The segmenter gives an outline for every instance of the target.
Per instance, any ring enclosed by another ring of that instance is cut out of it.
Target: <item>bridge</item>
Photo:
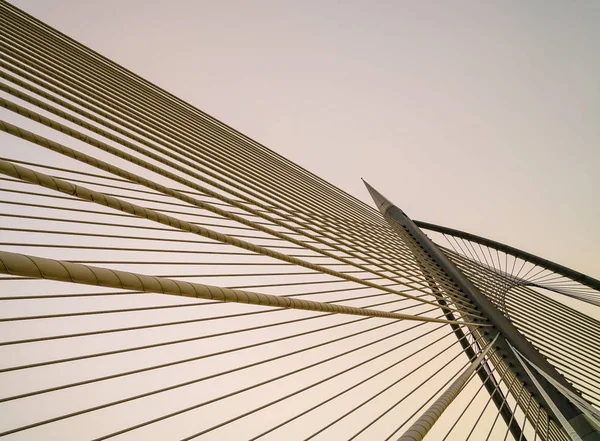
[[[374,202],[369,206],[315,175],[6,2],[0,0],[0,101],[2,109],[0,170],[0,436],[9,440],[192,440],[509,440],[600,441],[600,322],[589,312],[600,306],[600,281],[518,248],[455,229],[414,220],[366,181],[364,186]]]

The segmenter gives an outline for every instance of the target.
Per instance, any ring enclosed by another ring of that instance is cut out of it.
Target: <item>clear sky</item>
[[[374,204],[359,178],[364,178],[415,219],[450,226],[506,243],[600,278],[600,124],[600,3],[596,1],[487,1],[341,1],[61,0],[9,0],[18,7],[194,105],[369,204]],[[109,387],[100,384],[85,397],[102,403],[112,396],[126,395],[170,379],[159,371],[154,378],[140,376]],[[172,400],[157,396],[155,405],[137,408],[156,411],[185,399],[196,402],[206,389],[179,390]],[[80,376],[100,376],[105,369],[146,363],[133,356],[122,363],[96,363]],[[177,368],[171,378],[197,377],[197,365],[206,371],[220,366],[211,360]],[[213,393],[255,377],[244,372],[235,377],[203,387]],[[53,357],[77,346],[65,341],[64,346],[44,346]],[[25,372],[14,388],[38,384],[34,374]],[[104,317],[83,319],[76,326],[107,326]],[[165,320],[181,312],[174,309],[168,317],[162,311],[136,320]],[[14,407],[14,418],[31,417],[26,403]],[[191,326],[174,330],[168,338],[201,331]],[[101,299],[86,299],[91,309],[107,308]],[[185,425],[170,421],[166,430],[190,431]],[[115,419],[89,416],[95,427]],[[43,402],[34,412],[59,412]],[[59,323],[42,330],[50,334],[61,332]],[[162,433],[149,425],[146,431],[159,440]],[[237,338],[225,341],[232,346],[251,341]],[[171,303],[165,296],[156,296],[147,301]],[[285,341],[271,351],[294,348]],[[295,359],[287,359],[280,370],[290,369]],[[201,347],[181,348],[182,357]],[[130,316],[120,316],[124,326],[132,326]],[[260,371],[267,379],[278,367]],[[39,381],[58,381],[51,375],[40,376]],[[329,422],[330,414],[324,411],[317,417]],[[304,324],[279,333],[302,331]],[[66,394],[62,405],[75,407]],[[252,400],[237,400],[238,407],[248,405]],[[223,340],[214,341],[215,349],[222,350]],[[265,354],[238,356],[241,361]],[[114,407],[115,418],[127,414]],[[24,146],[13,150],[26,157]],[[595,316],[600,318],[600,308],[593,308]],[[64,430],[77,437],[65,423]],[[207,342],[201,350],[213,350]],[[374,370],[367,365],[364,375]]]
[[[14,4],[296,162],[368,203],[370,199],[359,178],[364,177],[414,218],[453,227],[502,241],[600,278],[600,26],[600,3],[595,1],[503,1],[491,2],[469,1],[291,1],[103,0],[13,0]]]

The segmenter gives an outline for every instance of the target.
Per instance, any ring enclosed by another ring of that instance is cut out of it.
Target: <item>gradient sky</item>
[[[600,3],[596,1],[504,1],[490,2],[468,1],[407,2],[399,1],[263,1],[13,0],[14,4],[310,170],[370,204],[370,199],[359,178],[363,177],[415,219],[441,224],[502,241],[600,278],[600,123]]]
[[[600,1],[505,1],[301,1],[101,0],[11,0],[15,5],[120,64],[205,111],[371,205],[373,204],[359,177],[363,177],[415,219],[441,224],[501,241],[600,278],[600,71]],[[600,318],[600,308],[594,308],[594,315]]]

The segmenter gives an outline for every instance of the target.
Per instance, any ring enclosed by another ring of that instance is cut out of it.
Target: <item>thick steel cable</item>
[[[297,166],[296,165],[296,167],[297,167]],[[331,186],[330,185],[330,187],[331,187]],[[364,205],[364,204],[363,203],[363,205]]]
[[[332,191],[336,192],[334,191],[338,191],[334,188],[335,187],[329,186],[332,190]],[[270,154],[268,153],[267,153],[265,154]],[[260,147],[259,146],[259,148],[260,148]],[[292,166],[293,168],[293,165]],[[307,182],[308,182],[308,181],[307,180]],[[513,261],[513,263],[514,263],[514,262]]]
[[[128,308],[88,311],[79,311],[67,313],[23,316],[0,317],[0,322],[20,321],[42,319],[50,319],[91,315],[118,313],[164,309],[193,307],[222,304],[221,302],[206,302],[202,303],[191,303],[171,305],[130,308]],[[336,290],[317,291],[287,295],[282,295],[282,297],[290,296],[295,297],[310,295],[325,294],[335,292],[345,292],[353,289],[338,289]],[[55,298],[55,296],[43,297],[45,296],[15,296],[11,297],[0,297],[0,301],[5,300],[28,300],[42,298]],[[374,294],[357,297],[352,297],[336,300],[336,302],[351,301],[360,299],[384,296],[390,294]],[[143,291],[131,292],[124,292],[121,294],[139,294]],[[400,302],[405,301],[404,299],[396,300],[392,302]],[[413,305],[406,308],[411,308],[421,306],[419,305]],[[115,293],[108,293],[105,295],[111,295]],[[99,294],[89,294],[93,296]]]
[[[395,408],[407,398],[419,389],[432,378],[443,370],[447,367],[454,361],[463,354],[459,353],[450,360],[444,364],[429,377],[420,383],[415,387],[407,394],[394,404],[387,409],[377,417],[350,438],[349,437],[349,441],[354,439],[386,415]],[[451,376],[454,377],[464,369],[470,362],[468,360],[467,363],[463,364],[457,372]],[[455,342],[454,344],[459,342]]]
[[[112,149],[99,141],[92,140],[88,137],[65,127],[66,126],[60,126],[61,131],[89,143],[106,151]],[[114,153],[114,148],[110,151],[120,157],[125,156],[129,161],[139,165],[143,163],[145,168],[152,167],[148,169],[156,170],[156,168],[136,158],[135,159],[121,151]],[[16,105],[16,104],[0,100],[0,102],[7,106],[11,110],[13,110],[30,117],[32,111]],[[50,127],[56,128],[56,122],[49,120],[38,114],[35,114],[34,120],[44,123]],[[196,185],[187,181],[181,181],[186,185],[196,189]],[[170,178],[177,180],[177,176],[169,174]],[[217,197],[219,195],[213,192],[213,196]],[[207,190],[201,187],[197,187],[205,191]],[[289,228],[289,225],[285,224],[286,228]],[[312,237],[313,241],[318,238]],[[164,171],[161,171],[160,174],[164,174]],[[331,246],[333,244],[329,243],[327,245]],[[243,208],[246,206],[239,206]],[[41,106],[44,103],[40,103]]]
[[[203,303],[190,303],[170,305],[152,306],[130,308],[112,309],[88,311],[77,311],[65,313],[24,316],[20,316],[0,317],[0,322],[8,322],[34,320],[53,319],[94,315],[114,314],[125,313],[158,310],[166,310],[184,308],[184,309],[212,305],[221,305],[221,302],[207,302]],[[241,313],[225,316],[213,316],[209,319],[215,319],[244,316],[247,313]],[[257,314],[261,313],[274,312],[279,311],[276,309],[271,310],[255,311],[248,314]],[[1,301],[6,299],[0,298]]]
[[[436,400],[404,433],[397,441],[421,441],[433,426],[446,409],[459,394],[470,380],[481,367],[487,353],[492,347],[498,337],[498,333],[495,338],[483,349],[476,359],[471,361],[467,368],[456,378],[451,378],[410,416],[387,438],[390,438],[405,425],[432,400],[443,390],[444,391]],[[453,381],[449,388],[444,390],[451,380]]]
[[[59,167],[53,166],[46,164],[42,164],[8,157],[0,156],[0,159],[26,166],[33,166],[44,169],[49,170],[70,173],[80,177],[85,176],[102,179],[108,180],[112,182],[117,182],[123,184],[132,184],[124,179],[117,178],[113,176],[104,174],[105,175],[100,174],[92,173],[81,170],[73,171],[75,170]],[[3,90],[5,85],[2,83],[0,83],[0,90]],[[4,72],[0,71],[0,79],[2,76]]]
[[[303,170],[302,168],[282,157],[266,149],[243,135],[202,112],[201,112],[175,97],[159,89],[158,88],[159,93],[171,100],[166,102],[175,102],[187,109],[191,109],[193,113],[200,115],[205,120],[207,119],[223,128],[224,127],[227,132],[235,134],[237,137],[242,139],[255,145],[263,150],[267,153],[274,155],[288,164],[298,169]],[[132,73],[127,71],[104,58],[100,58],[94,53],[85,47],[52,29],[30,16],[24,16],[28,17],[30,22],[37,23],[48,30],[61,38],[61,41],[67,41],[71,42],[72,47],[74,46],[82,50],[87,54],[91,54],[93,59],[101,59],[107,66],[115,66],[128,74],[130,78],[134,78],[140,83],[152,87],[156,89],[156,87]],[[325,181],[319,180],[321,184],[325,184],[329,188],[340,193],[338,189],[332,186]],[[20,10],[15,11],[22,14]],[[319,178],[313,175],[317,180]]]
[[[184,279],[191,278],[219,278],[223,277],[227,278],[242,277],[261,277],[284,276],[322,276],[321,274],[312,272],[298,272],[276,273],[232,273],[218,274],[213,272],[209,274],[154,274],[151,276],[162,278],[180,278]],[[22,277],[17,277],[13,278],[9,277],[5,277],[0,280],[20,280]],[[319,283],[326,282],[326,280],[322,281],[318,280],[310,283]],[[67,263],[80,264],[66,260],[64,260]],[[342,274],[355,273],[353,272],[339,272]],[[333,282],[342,282],[344,281],[334,280]]]
[[[75,185],[23,167],[0,160],[0,172],[19,179],[29,182],[92,202],[134,215],[140,218],[147,219],[172,227],[238,247],[250,250],[271,257],[343,279],[386,291],[429,304],[437,306],[435,302],[424,300],[411,295],[365,281],[355,277],[345,275],[333,270],[314,264],[268,249],[205,228],[140,206]],[[38,137],[30,132],[24,132],[14,126],[10,126],[0,121],[0,130],[4,127],[8,129],[12,127],[20,134],[30,133],[37,142]],[[353,264],[351,265],[377,275],[378,273],[365,268],[360,265]],[[305,248],[311,248],[305,244]]]
[[[2,200],[0,204],[19,205],[31,207],[67,211],[95,214],[114,217],[130,217],[130,215],[121,213],[116,213],[108,211],[89,210],[83,209],[77,209],[73,207],[65,207],[30,203]],[[220,216],[216,216],[204,213],[177,211],[179,210],[171,210],[162,208],[162,212],[189,216],[195,218],[218,219],[224,219]],[[21,161],[10,158],[0,157],[0,159],[17,164],[29,165],[38,168],[48,168],[41,165],[25,161]],[[54,198],[59,197],[49,194],[30,192],[21,192],[24,194]],[[176,204],[169,200],[169,206],[175,205],[189,208],[189,205],[181,204]],[[148,199],[134,198],[138,200],[157,202],[153,199]],[[15,190],[2,188],[0,191],[10,192]],[[269,223],[261,223],[259,220],[254,222],[263,225],[272,225]],[[23,182],[11,178],[10,182]],[[10,180],[3,177],[0,180]],[[287,234],[298,234],[291,232]],[[122,182],[129,182],[124,180]],[[242,226],[240,229],[244,229]]]
[[[467,405],[463,409],[452,425],[448,430],[442,441],[445,441],[452,432],[463,417],[471,405],[476,399],[479,394],[483,389],[488,381],[492,380],[492,376],[496,369],[496,365],[492,365],[489,371],[490,372],[486,371],[486,378],[479,387],[476,391],[472,398],[469,400]],[[500,376],[500,382],[504,380],[501,374]],[[497,381],[493,380],[493,383],[497,385],[499,384]],[[506,366],[505,371],[509,368]],[[503,401],[505,398],[503,395]]]
[[[119,295],[139,294],[143,294],[143,291],[124,291],[118,292],[94,293],[64,294],[37,295],[21,296],[14,296],[0,297],[0,300],[20,300],[37,299],[60,298],[81,297],[85,297]],[[340,292],[368,289],[372,289],[372,288],[360,286],[362,287],[348,288],[344,288],[331,290],[307,292],[296,294],[293,296],[299,296],[315,294],[320,294]],[[213,303],[222,303],[220,302],[210,302]],[[380,294],[384,296],[388,294]],[[290,295],[282,295],[285,296],[292,296]]]
[[[0,213],[0,217],[7,217],[28,219],[35,220],[44,220],[65,223],[72,223],[92,225],[114,227],[159,231],[164,231],[176,234],[185,233],[185,231],[177,230],[170,228],[165,228],[137,225],[113,223],[94,221],[88,221],[73,219],[56,218],[39,216]],[[245,234],[241,234],[236,231],[227,234],[233,237],[248,239],[273,240],[280,240],[276,238]],[[206,222],[202,222],[203,227],[204,226],[216,227],[222,229],[245,230],[253,230],[249,228],[241,228],[235,225],[213,224]],[[101,193],[107,196],[118,197],[123,195],[107,193]],[[138,199],[125,196],[124,197],[128,199]],[[355,272],[367,272],[367,270],[361,270]],[[345,263],[341,263],[341,265],[348,265]]]
[[[166,231],[174,233],[186,233],[183,231],[176,231],[171,228],[151,227],[153,226],[126,224],[114,223],[74,219],[56,218],[48,216],[35,216],[22,214],[0,213],[0,217],[16,218],[64,223],[73,223],[85,225],[106,226],[111,227],[128,228],[155,231]],[[237,228],[234,226],[230,226],[215,224],[203,223],[203,225],[224,228]],[[250,236],[251,238],[270,239],[257,236]],[[236,233],[236,237],[243,237],[238,235]],[[248,236],[242,236],[245,237],[250,237]]]
[[[412,418],[420,411],[432,400],[444,390],[463,370],[469,368],[469,363],[466,363],[460,370],[456,372],[455,376],[451,377],[434,392],[429,398],[429,399],[422,404],[391,433],[384,441],[389,441],[394,435],[406,425],[407,425]],[[407,439],[413,439],[410,435]],[[399,438],[398,441],[402,441],[402,438]]]
[[[58,231],[38,229],[0,227],[0,231],[5,231],[61,235],[100,238],[125,239],[135,240],[177,243],[198,244],[205,245],[230,245],[222,242],[182,239],[173,239],[154,237],[118,235],[98,233],[91,233],[67,231]],[[276,244],[254,244],[260,247],[265,248],[269,247],[279,249],[290,249],[300,251],[301,248]],[[382,280],[379,276],[367,280]],[[299,257],[308,257],[312,258],[316,256],[303,255]],[[44,244],[32,244],[31,246],[42,246]],[[394,283],[387,286],[400,285],[400,283]],[[248,252],[254,254],[250,249]],[[167,253],[169,250],[165,250]]]
[[[446,320],[392,313],[387,312],[291,298],[217,287],[195,283],[186,282],[121,271],[64,262],[38,257],[28,256],[0,251],[0,272],[7,274],[84,284],[109,287],[119,289],[123,288],[158,293],[205,299],[254,304],[264,306],[271,306],[296,309],[338,313],[406,320],[419,320],[450,324],[462,324],[462,322],[451,322]]]

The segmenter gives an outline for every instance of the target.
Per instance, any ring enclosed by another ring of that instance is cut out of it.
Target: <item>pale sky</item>
[[[600,116],[600,2],[589,2],[365,1],[293,1],[11,0],[18,7],[277,152],[372,206],[372,201],[360,178],[368,181],[414,219],[440,224],[494,239],[600,278],[600,172],[600,125],[596,122]],[[37,407],[19,401],[4,417],[6,426],[57,414],[56,401],[66,408],[101,403],[143,390],[225,368],[208,359],[169,371],[137,376],[135,381],[124,378],[108,385],[44,396]],[[68,371],[52,365],[44,376],[25,369],[2,381],[10,396],[42,383],[101,376],[112,369],[133,369],[143,364],[226,348],[306,329],[306,324],[293,325],[283,330],[259,329],[256,334],[183,347],[163,354],[158,350],[147,356],[125,355],[119,363],[85,361]],[[301,354],[271,368],[239,373],[209,384],[151,398],[150,404],[133,409],[135,419],[166,413],[162,406],[180,407],[236,387],[313,360]],[[146,322],[204,317],[224,311],[246,311],[246,305],[227,305],[219,311],[184,309],[144,316],[122,315],[107,321],[103,315],[69,322],[70,329],[127,326]],[[110,432],[109,424],[126,426],[128,408],[114,407],[105,413],[85,415],[74,428]],[[42,314],[60,307],[94,310],[108,308],[102,297],[30,305],[29,315]],[[150,425],[129,439],[158,439],[190,432],[192,427],[174,419],[162,425]],[[208,322],[129,338],[172,338],[222,330]],[[4,325],[14,336],[62,333],[62,321],[29,328],[27,322]],[[234,412],[297,386],[290,384],[252,391],[251,399],[235,400]],[[3,147],[8,153],[46,163],[37,146],[13,139]],[[80,348],[67,339],[35,352],[35,356],[67,357]],[[352,417],[324,439],[348,439],[344,433],[372,417],[367,412],[363,419]],[[62,292],[64,285],[42,281],[18,281],[34,292]],[[56,425],[55,432],[21,432],[14,440],[64,431],[74,440],[79,435],[67,421]],[[93,350],[129,343],[120,336],[87,340]],[[0,349],[0,358],[26,359],[36,348],[19,353],[19,345]],[[262,347],[249,354],[231,355],[231,365],[267,357]],[[480,383],[477,378],[448,413],[459,412]],[[334,393],[324,387],[299,401],[303,405]],[[335,409],[315,413],[313,424],[328,423]],[[278,342],[268,349],[274,354],[296,348],[292,343]],[[143,301],[164,305],[176,302],[166,296],[147,296]],[[225,400],[215,405],[214,415],[233,411]],[[245,427],[232,424],[226,428],[236,440]],[[271,428],[270,419],[284,416],[266,412],[259,423]],[[133,307],[141,300],[128,297],[111,301]],[[371,374],[375,368],[367,365],[350,383]],[[170,271],[175,264],[157,264],[148,271]],[[316,360],[334,351],[326,346],[311,356]],[[327,339],[348,333],[347,327],[328,332]],[[236,319],[219,325],[225,330],[242,324]],[[101,151],[79,145],[81,149],[103,158]],[[263,315],[247,321],[264,327]],[[326,373],[340,367],[337,362],[321,370]],[[435,370],[445,357],[425,368]],[[373,407],[378,411],[388,405],[386,400]],[[368,392],[359,391],[353,400],[362,399]],[[223,439],[220,431],[205,439]],[[35,126],[42,135],[53,130]],[[420,378],[428,378],[430,371],[419,371]],[[411,371],[416,360],[401,367]],[[386,358],[377,362],[384,366],[392,362]],[[228,287],[217,278],[210,282]],[[484,407],[476,398],[474,408]],[[428,330],[427,339],[438,335]],[[412,412],[413,401],[405,406]]]
[[[38,0],[15,0],[14,4],[317,174],[370,204],[370,199],[359,178],[364,177],[413,218],[465,230],[515,246],[600,278],[600,172],[600,56],[600,3],[593,1],[510,1],[494,2],[464,1],[410,2],[258,1]]]

